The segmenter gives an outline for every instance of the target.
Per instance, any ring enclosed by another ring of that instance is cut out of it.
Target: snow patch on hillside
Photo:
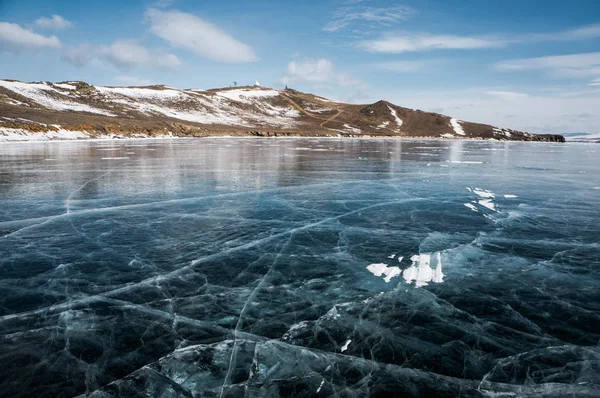
[[[351,126],[347,124],[344,124],[344,132],[346,132],[354,134],[361,134],[363,133],[361,129]]]
[[[460,123],[457,119],[453,118],[450,121],[450,123],[456,134],[463,136],[465,135],[465,133]]]
[[[77,89],[76,86],[70,84],[62,83],[54,83],[53,86],[58,87],[62,89],[69,90],[73,91]]]
[[[127,87],[112,87],[94,86],[96,90],[104,94],[109,94],[107,95],[116,94],[138,100],[157,100],[161,101],[168,100],[173,100],[179,98],[184,94],[176,90],[168,89],[164,90],[144,88],[134,87],[131,88]]]
[[[395,120],[398,127],[399,128],[403,125],[403,121],[397,116],[396,110],[395,110],[388,105],[388,108],[390,111]]]
[[[245,89],[235,89],[231,90],[217,91],[216,94],[223,97],[239,102],[248,103],[253,103],[252,99],[259,98],[265,98],[278,96],[279,92],[275,90],[267,90]]]
[[[512,136],[512,135],[508,129],[496,128],[495,126],[492,131],[496,134],[501,134],[508,138],[511,138]]]
[[[61,98],[64,94],[45,83],[26,83],[0,80],[0,86],[12,91],[35,102],[44,107],[55,110],[62,111],[72,111],[85,112],[109,116],[116,116],[107,111],[92,107],[88,105],[75,102],[65,98]]]
[[[300,113],[291,107],[277,107],[264,100],[279,94],[274,90],[225,90],[212,95],[196,90],[181,91],[174,89],[162,89],[95,86],[96,90],[113,103],[118,103],[138,112],[149,115],[159,115],[195,123],[234,126],[248,126],[255,124],[282,127],[292,127],[295,123],[289,119],[299,117]],[[261,114],[235,106],[231,101],[238,102],[254,106]]]

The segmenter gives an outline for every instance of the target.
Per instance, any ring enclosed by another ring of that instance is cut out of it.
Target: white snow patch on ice
[[[479,188],[474,188],[472,191],[481,198],[487,198],[487,199],[491,198],[495,198],[495,194],[492,191],[486,190]]]
[[[473,211],[478,212],[477,208],[472,204],[470,203],[465,203],[464,206],[465,206],[472,210]]]
[[[450,121],[450,123],[456,134],[464,136],[465,134],[465,133],[460,123],[457,119],[453,118]]]
[[[511,199],[519,197],[517,195],[509,194],[505,194],[504,197],[508,199]]]
[[[341,352],[343,352],[347,350],[352,340],[348,339],[340,349]]]
[[[441,134],[440,137],[445,138],[456,138],[456,136],[452,134],[448,133],[444,133],[446,134]]]
[[[391,279],[401,274],[400,268],[395,266],[389,267],[385,264],[381,263],[375,263],[368,266],[367,265],[367,269],[376,276],[380,277],[385,275],[384,279],[388,284],[391,280]]]
[[[320,392],[325,381],[324,379],[323,379],[320,384],[317,390],[316,389],[316,393],[319,393]]]
[[[410,283],[414,281],[417,287],[427,286],[429,282],[438,283],[442,283],[444,275],[442,269],[441,253],[437,252],[434,258],[436,265],[435,269],[431,268],[431,254],[427,253],[423,253],[418,255],[414,255],[411,257],[412,265],[403,271],[403,277],[406,282]]]
[[[496,211],[495,205],[492,201],[491,199],[482,199],[478,201],[478,205],[479,204],[493,211]]]

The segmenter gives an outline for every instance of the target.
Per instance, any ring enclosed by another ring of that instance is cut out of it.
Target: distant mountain
[[[191,89],[181,90],[162,85],[141,87],[113,87],[95,86],[82,82],[51,83],[47,82],[27,83],[9,80],[0,80],[0,141],[47,139],[69,139],[109,137],[155,137],[163,136],[196,137],[221,135],[295,136],[388,137],[414,137],[460,139],[480,139],[565,142],[561,135],[538,135],[459,120],[439,114],[404,108],[382,100],[370,105],[349,104],[290,89],[276,90],[255,86],[202,90]]]
[[[563,134],[567,142],[579,142],[596,143],[600,143],[600,133],[575,132],[576,133],[567,133]]]

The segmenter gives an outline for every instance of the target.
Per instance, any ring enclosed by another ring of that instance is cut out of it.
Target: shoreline
[[[0,146],[6,144],[52,143],[59,142],[111,142],[140,140],[151,141],[190,140],[203,139],[244,139],[248,138],[253,139],[310,139],[333,140],[393,140],[416,141],[457,141],[480,142],[532,143],[555,144],[575,143],[584,144],[591,144],[586,142],[570,141],[561,142],[553,141],[516,140],[504,139],[500,140],[496,139],[475,138],[469,137],[461,138],[457,137],[449,138],[444,137],[416,136],[367,136],[347,135],[341,136],[301,135],[257,135],[249,133],[247,134],[222,134],[186,137],[176,136],[128,137],[120,137],[78,138],[72,139],[68,138],[40,139],[6,140],[0,135]],[[32,135],[23,137],[25,138],[32,137]]]

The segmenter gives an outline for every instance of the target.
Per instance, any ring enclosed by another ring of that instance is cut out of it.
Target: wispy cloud
[[[420,52],[438,50],[472,50],[505,47],[509,45],[546,42],[562,42],[588,40],[600,38],[600,23],[551,33],[535,33],[516,35],[499,33],[481,36],[477,35],[436,34],[425,32],[388,32],[373,40],[365,40],[357,42],[357,46],[371,52],[388,53]]]
[[[494,65],[496,69],[504,71],[516,71],[537,70],[542,71],[551,77],[562,78],[588,78],[600,76],[600,52],[594,52],[592,53],[585,53],[555,56],[551,56],[508,60],[499,62]]]
[[[358,46],[368,51],[382,53],[399,53],[429,51],[443,49],[468,50],[490,48],[496,48],[506,46],[509,42],[508,40],[492,36],[470,36],[448,35],[437,35],[428,33],[414,32],[398,32],[394,33],[387,33],[380,38],[375,40],[367,40],[358,42]]]
[[[552,41],[559,42],[585,40],[599,38],[600,36],[600,24],[594,24],[565,30],[560,32],[550,33],[532,34],[522,37],[522,41],[531,42],[537,42]]]
[[[365,98],[368,87],[366,83],[350,74],[338,71],[333,63],[329,59],[322,58],[320,59],[305,59],[301,61],[292,61],[288,64],[285,76],[281,80],[284,85],[307,83],[312,85],[313,89],[336,92],[339,98],[343,98],[348,101],[353,102]]]
[[[36,20],[34,23],[35,26],[40,29],[46,29],[61,30],[69,28],[73,26],[73,24],[59,15],[54,15],[50,18],[42,17]]]
[[[324,58],[316,60],[310,59],[306,59],[300,62],[292,61],[287,65],[287,73],[282,79],[283,84],[287,84],[299,82],[318,83],[328,84],[336,86],[349,86],[353,85],[360,86],[365,84],[361,81],[348,74],[338,72],[331,61]]]
[[[123,83],[127,85],[140,86],[147,86],[152,84],[154,83],[150,80],[143,78],[135,76],[126,76],[120,75],[122,76],[117,76],[113,79],[119,82]]]
[[[589,84],[588,82],[588,86],[600,86],[600,77],[599,79],[596,79],[592,80]]]
[[[150,31],[157,36],[168,42],[171,46],[189,51],[208,59],[226,63],[245,63],[259,60],[252,47],[237,40],[218,27],[192,14],[175,11],[163,11],[156,9],[150,9],[145,13],[150,23]]]
[[[363,6],[344,7],[339,9],[334,14],[332,20],[322,29],[329,32],[336,32],[341,30],[354,23],[361,22],[366,22],[386,26],[409,18],[416,14],[415,10],[408,6],[402,5],[384,8],[380,8]]]
[[[9,52],[16,53],[28,50],[32,50],[48,48],[61,48],[61,41],[55,36],[44,36],[29,30],[23,28],[17,24],[5,22],[0,22],[0,52]]]
[[[132,40],[121,40],[115,42],[110,45],[96,46],[85,44],[75,47],[66,48],[63,54],[63,58],[67,61],[77,66],[84,66],[96,61],[100,61],[112,65],[121,70],[129,70],[138,67],[152,67],[154,66],[165,69],[177,69],[183,66],[183,62],[174,54],[151,50],[140,44]]]
[[[439,63],[439,60],[405,60],[403,61],[392,61],[377,63],[373,64],[372,66],[377,69],[400,73],[409,73],[422,71],[430,68],[435,65]]]
[[[493,90],[485,92],[486,94],[497,98],[509,101],[514,101],[526,98],[530,97],[529,96],[528,94],[512,91],[502,91]]]
[[[175,0],[157,0],[152,6],[152,8],[165,8],[170,6],[174,4],[172,3],[175,3]]]

